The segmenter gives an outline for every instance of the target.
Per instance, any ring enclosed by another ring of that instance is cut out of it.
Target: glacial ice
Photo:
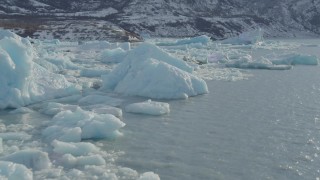
[[[261,57],[261,59],[257,60],[253,60],[252,57],[253,56],[247,55],[244,56],[239,58],[239,60],[236,60],[230,61],[224,65],[226,65],[226,67],[240,68],[243,69],[260,69],[277,70],[286,70],[291,69],[291,66],[289,65],[276,65],[268,59]]]
[[[263,31],[260,27],[259,29],[257,29],[245,32],[240,34],[236,37],[229,38],[221,41],[221,43],[226,44],[241,45],[254,44],[258,44],[262,42],[263,42]]]
[[[48,168],[51,166],[51,162],[49,158],[47,153],[38,150],[34,150],[30,149],[31,150],[22,150],[6,156],[0,158],[1,161],[8,161],[23,165],[34,170],[40,170]]]
[[[142,174],[138,180],[160,180],[160,177],[156,174],[152,172],[147,172],[143,174]]]
[[[177,40],[174,42],[168,42],[158,43],[155,45],[162,46],[176,46],[192,44],[197,44],[206,45],[211,41],[209,36],[204,35],[200,35],[202,36],[191,37],[193,38],[188,38]]]
[[[96,146],[91,143],[85,142],[71,143],[73,142],[64,142],[56,140],[55,140],[51,143],[54,148],[53,150],[55,153],[64,154],[70,154],[74,156],[79,156],[88,155],[92,153],[96,153],[100,151],[99,150]]]
[[[202,39],[192,38],[180,40],[172,39],[167,45],[160,48],[150,43],[143,43],[139,46],[131,48],[129,43],[90,42],[82,44],[51,41],[30,43],[28,39],[22,38],[8,31],[1,31],[0,36],[0,109],[11,107],[18,108],[14,110],[3,110],[0,122],[0,179],[33,179],[69,179],[136,179],[159,180],[159,176],[151,172],[140,174],[133,169],[116,166],[113,162],[118,156],[117,152],[106,152],[103,146],[105,142],[96,140],[102,138],[112,139],[122,134],[118,131],[125,125],[121,120],[123,105],[133,102],[125,97],[117,94],[169,99],[185,98],[209,92],[206,83],[201,79],[234,81],[250,78],[249,71],[236,68],[273,69],[288,69],[295,65],[318,65],[318,56],[289,53],[299,46],[288,43],[273,44],[264,42],[261,46],[255,46],[262,41],[251,41],[249,45],[234,45],[211,42],[207,37]],[[130,104],[124,108],[126,112],[130,112],[155,115],[161,115],[170,112],[169,104],[152,101]],[[22,117],[21,124],[12,124],[5,116],[16,117]],[[287,51],[285,55],[270,56],[269,51],[279,49]],[[253,51],[262,50],[267,52],[265,57],[255,58]],[[103,81],[101,90],[91,88],[92,83],[99,85]],[[242,41],[250,36],[242,36],[242,40],[237,39],[240,44],[246,44],[250,41]],[[33,117],[42,119],[40,124],[32,124]],[[208,64],[194,65],[198,62],[208,62]],[[111,58],[101,59],[104,55]],[[83,142],[89,139],[90,142]],[[81,90],[78,85],[82,86]]]
[[[103,83],[102,90],[112,90],[115,92],[127,95],[138,96],[161,99],[177,99],[186,98],[190,96],[196,96],[196,95],[208,93],[208,89],[206,83],[201,79],[188,72],[192,72],[192,68],[184,62],[170,56],[154,45],[147,44],[143,44],[129,52],[124,61],[117,66],[111,73],[105,76],[102,76]]]
[[[47,99],[64,96],[73,93],[80,91],[76,86],[68,82],[63,75],[53,74],[32,61],[36,57],[36,53],[29,41],[18,36],[6,36],[8,31],[0,31],[0,36],[3,37],[0,41],[0,109],[11,107],[12,108],[16,108]]]
[[[5,161],[0,161],[0,179],[17,180],[33,180],[33,175],[32,171],[25,167],[24,165],[11,162]]]
[[[86,166],[90,165],[101,166],[106,165],[106,163],[104,159],[101,155],[96,155],[80,156],[76,157],[70,154],[66,154],[62,156],[61,161],[64,166],[70,168],[75,168],[81,166]]]
[[[115,49],[107,49],[103,51],[102,50],[101,57],[101,61],[105,63],[119,63],[124,59],[127,54],[127,51],[126,51],[121,48],[117,48]]]
[[[83,110],[78,106],[74,111],[68,110],[60,112],[53,117],[52,121],[52,125],[43,130],[43,134],[48,140],[52,140],[56,139],[61,141],[76,142],[80,142],[81,139],[91,139],[110,138],[114,138],[122,134],[118,130],[126,125],[121,120],[114,116],[110,114],[98,114],[91,112]]]
[[[319,58],[317,56],[311,55],[293,54],[289,55],[283,56],[278,57],[273,60],[272,61],[273,64],[280,65],[318,65],[319,63]]]
[[[125,107],[126,112],[144,114],[159,116],[158,115],[168,114],[170,111],[170,106],[168,103],[152,101],[150,99],[148,100],[143,102],[130,104]]]

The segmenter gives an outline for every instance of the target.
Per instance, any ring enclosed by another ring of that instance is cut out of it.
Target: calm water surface
[[[255,75],[248,80],[232,82],[218,81],[211,81],[207,82],[210,90],[209,94],[180,101],[170,101],[171,114],[161,117],[157,117],[129,114],[124,114],[124,121],[127,125],[123,130],[125,136],[112,143],[113,148],[122,150],[126,153],[118,159],[117,164],[135,169],[142,172],[147,171],[153,171],[159,174],[163,180],[184,179],[201,179],[205,180],[212,179],[315,179],[320,176],[320,117],[320,67],[300,66],[288,71],[275,71],[253,70],[249,72]]]

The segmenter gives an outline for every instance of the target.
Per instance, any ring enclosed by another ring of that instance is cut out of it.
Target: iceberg
[[[74,156],[81,156],[99,152],[99,150],[94,144],[86,142],[80,142],[76,143],[68,142],[64,142],[56,140],[55,140],[51,143],[54,148],[53,150],[55,153],[64,154],[70,154]]]
[[[281,57],[278,59],[272,60],[272,63],[278,65],[318,65],[319,63],[319,58],[317,56],[311,55],[294,54],[292,55],[286,55],[285,57]]]
[[[202,36],[199,36],[188,38],[178,40],[174,42],[168,42],[158,43],[155,45],[162,46],[175,46],[193,44],[197,44],[206,45],[211,41],[210,37],[209,37],[205,35],[200,35]]]
[[[40,170],[49,168],[51,166],[51,162],[49,158],[47,153],[37,150],[33,150],[29,149],[31,150],[25,150],[19,151],[14,153],[0,158],[1,161],[7,161],[23,165],[34,170]]]
[[[0,179],[17,180],[33,180],[33,175],[32,171],[25,167],[24,165],[6,161],[0,161]]]
[[[242,45],[257,44],[261,44],[259,43],[263,42],[263,30],[260,28],[254,30],[242,33],[236,37],[232,37],[221,41],[221,43],[225,44]]]
[[[0,31],[0,49],[0,109],[9,108],[18,108],[36,102],[42,101],[42,100],[65,96],[74,93],[79,92],[79,88],[66,80],[64,76],[52,73],[48,71],[33,61],[36,57],[36,53],[29,40],[11,34],[6,31]]]
[[[121,120],[114,116],[110,114],[98,114],[91,112],[83,110],[78,106],[74,111],[69,110],[61,111],[53,117],[52,122],[53,124],[45,129],[42,133],[46,138],[48,140],[53,140],[55,139],[60,141],[71,142],[79,142],[84,139],[93,139],[110,138],[114,138],[122,134],[118,130],[126,125]]]
[[[268,59],[262,57],[262,58],[256,61],[254,61],[250,55],[245,55],[238,60],[230,61],[224,65],[227,67],[245,69],[257,69],[276,70],[288,70],[292,68],[291,65],[280,65],[274,64]]]
[[[136,103],[135,103],[128,105],[125,108],[126,112],[144,114],[159,116],[158,115],[168,114],[170,111],[170,106],[168,103],[151,101],[150,99],[144,102]]]
[[[82,156],[76,157],[70,154],[67,154],[63,155],[61,160],[64,167],[73,168],[75,168],[81,166],[89,166],[87,165],[101,166],[106,165],[106,163],[104,159],[101,155],[96,155]]]
[[[102,75],[103,85],[100,90],[109,90],[126,95],[139,96],[160,99],[184,99],[193,96],[208,93],[207,85],[204,80],[201,79],[192,74],[193,68],[188,65],[183,61],[172,57],[155,46],[150,44],[144,43],[135,49],[131,50],[126,57],[123,62],[118,65],[110,74],[103,76]]]
[[[104,50],[101,54],[101,62],[108,63],[119,63],[124,59],[127,54],[127,51],[126,51],[121,48],[118,48],[114,49],[108,49]]]

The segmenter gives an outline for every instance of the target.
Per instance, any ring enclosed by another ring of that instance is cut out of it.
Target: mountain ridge
[[[214,39],[222,39],[233,36],[245,31],[260,28],[264,29],[267,37],[293,37],[301,35],[314,36],[320,36],[320,2],[313,0],[245,0],[241,1],[233,0],[149,0],[142,1],[136,0],[111,0],[107,1],[99,0],[57,0],[53,1],[49,0],[3,0],[0,4],[0,14],[8,16],[21,15],[31,15],[37,17],[48,16],[54,18],[78,18],[97,19],[109,22],[126,30],[140,34],[163,37],[182,37],[206,34]]]

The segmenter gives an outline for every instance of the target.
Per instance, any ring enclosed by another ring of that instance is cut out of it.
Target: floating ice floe
[[[27,140],[31,139],[32,136],[24,132],[4,132],[0,133],[0,138],[3,140]]]
[[[115,107],[107,105],[101,104],[97,104],[99,105],[94,105],[84,106],[84,108],[88,109],[95,113],[100,114],[111,114],[117,117],[122,117],[122,109]]]
[[[48,140],[53,140],[55,139],[60,141],[71,142],[79,142],[83,139],[93,139],[110,138],[114,138],[120,135],[119,129],[126,125],[121,120],[114,116],[110,114],[98,114],[91,112],[82,110],[79,106],[77,109],[73,111],[70,110],[62,111],[55,115],[52,120],[52,125],[46,128],[42,133],[46,138]]]
[[[174,42],[170,42],[164,43],[166,42],[161,43],[157,43],[156,45],[161,46],[176,46],[192,44],[196,44],[207,45],[211,40],[209,39],[211,38],[205,35],[201,35],[203,36],[199,36],[190,38],[181,39]]]
[[[260,27],[259,29],[254,30],[242,33],[236,37],[229,38],[222,41],[221,42],[221,43],[226,44],[240,45],[257,44],[263,42],[263,31]]]
[[[32,61],[36,57],[34,49],[29,41],[18,36],[14,35],[7,36],[8,32],[6,31],[0,31],[0,48],[0,109],[11,107],[12,108],[16,108],[40,101],[42,100],[65,96],[79,91],[79,88],[67,81],[64,76],[52,73]]]
[[[143,174],[142,174],[138,180],[160,180],[160,177],[156,174],[152,172],[147,172]]]
[[[230,61],[224,65],[226,65],[226,67],[238,68],[245,69],[258,69],[277,70],[287,70],[292,68],[291,65],[276,65],[272,63],[269,59],[263,58],[262,58],[258,60],[253,60],[252,57],[253,56],[247,55],[242,57],[238,60],[232,61]]]
[[[196,96],[196,95],[208,93],[208,89],[205,81],[192,74],[193,68],[188,65],[183,61],[172,57],[157,47],[147,43],[145,43],[130,51],[122,63],[121,63],[109,74],[102,77],[103,83],[102,90],[112,90],[115,92],[127,95],[131,95],[162,99],[173,99],[186,98],[190,96]]]
[[[40,170],[48,168],[51,166],[51,162],[49,158],[47,153],[37,150],[22,150],[6,156],[0,158],[1,161],[8,161],[23,165],[34,170]]]
[[[88,155],[90,154],[99,152],[99,150],[94,144],[86,142],[80,142],[76,143],[68,142],[64,142],[56,140],[55,140],[51,143],[54,148],[53,150],[55,153],[64,154],[70,154],[74,156],[81,156]]]
[[[4,161],[0,161],[0,179],[17,180],[33,180],[33,175],[32,171],[25,167],[24,165],[11,162]]]
[[[19,114],[30,113],[34,111],[26,107],[21,107],[19,108],[18,108],[9,112],[11,114]]]
[[[170,106],[168,103],[152,101],[150,99],[148,100],[143,102],[130,104],[125,107],[126,112],[135,113],[153,115],[157,115],[155,116],[166,114],[170,112]]]
[[[100,58],[102,62],[107,63],[119,63],[124,59],[127,54],[127,51],[126,51],[121,48],[117,48],[115,49],[107,49],[103,51],[102,50],[101,57],[102,58]]]
[[[281,56],[273,60],[272,61],[273,64],[280,65],[318,65],[319,63],[319,58],[317,56],[311,55],[293,54],[292,55],[288,55],[281,57]]]
[[[80,166],[88,166],[92,165],[97,166],[101,166],[106,165],[106,161],[104,159],[101,155],[96,155],[82,156],[76,157],[70,154],[66,154],[62,156],[61,162],[64,166],[65,167],[72,168],[76,168]]]

